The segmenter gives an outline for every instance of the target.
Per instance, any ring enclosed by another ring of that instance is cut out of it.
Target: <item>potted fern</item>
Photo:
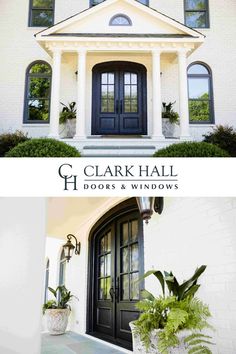
[[[163,129],[163,133],[165,137],[175,137],[176,133],[177,127],[179,124],[179,114],[175,111],[174,111],[173,107],[175,103],[176,102],[169,102],[168,104],[165,102],[163,102],[162,105],[162,115]]]
[[[58,286],[55,290],[48,286],[49,291],[54,295],[54,299],[47,301],[43,306],[43,313],[46,317],[48,330],[51,335],[57,335],[64,334],[66,330],[71,309],[69,303],[74,296],[71,292],[67,290],[65,286]]]
[[[143,278],[154,275],[161,285],[163,295],[156,297],[146,290],[142,290],[142,300],[136,304],[141,313],[138,320],[130,323],[133,340],[133,353],[138,354],[190,354],[194,353],[199,354],[208,354],[212,353],[209,346],[213,344],[211,341],[211,337],[203,333],[202,330],[212,328],[207,321],[211,315],[208,306],[198,299],[195,295],[200,286],[197,282],[198,278],[205,270],[207,266],[200,266],[190,279],[180,284],[172,273],[156,271],[157,270],[148,271]],[[166,287],[168,288],[169,293],[166,297]]]
[[[71,138],[75,135],[76,125],[76,102],[72,102],[67,105],[61,102],[62,107],[63,106],[62,110],[60,114],[59,122],[63,127],[62,131],[59,133],[64,136],[63,137],[67,138]]]

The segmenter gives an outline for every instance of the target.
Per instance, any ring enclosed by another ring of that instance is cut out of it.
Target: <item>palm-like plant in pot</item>
[[[65,137],[67,138],[71,138],[75,135],[75,131],[76,111],[76,102],[71,102],[67,105],[61,102],[61,104],[63,107],[61,113],[60,111],[59,123],[64,127],[60,134],[63,134],[64,130],[66,130],[65,133]]]
[[[163,133],[165,137],[172,137],[176,136],[177,132],[177,127],[179,124],[179,115],[173,108],[175,102],[170,102],[167,104],[166,102],[162,102],[162,119]]]
[[[162,295],[157,297],[146,290],[142,290],[142,300],[136,304],[141,313],[137,321],[130,323],[133,337],[133,349],[135,354],[159,354],[208,354],[212,353],[209,347],[213,344],[210,337],[202,332],[205,329],[213,329],[207,321],[211,315],[208,306],[198,299],[195,295],[200,286],[197,282],[199,277],[205,270],[207,266],[202,266],[197,269],[192,277],[188,280],[180,284],[172,272],[163,272],[156,270],[152,270],[145,273],[144,278],[154,275],[161,285],[162,289]],[[166,296],[166,286],[169,292]]]
[[[58,286],[55,290],[48,286],[49,291],[54,295],[54,299],[47,301],[43,306],[43,314],[45,314],[47,321],[47,326],[48,330],[51,335],[57,335],[64,334],[66,330],[71,309],[69,303],[73,297],[77,299],[74,295],[72,295],[70,291],[69,292],[64,285]]]

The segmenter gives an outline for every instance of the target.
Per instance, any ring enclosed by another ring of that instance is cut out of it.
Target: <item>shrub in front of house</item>
[[[81,156],[77,149],[63,142],[54,139],[44,138],[40,138],[38,139],[32,139],[18,145],[7,153],[5,157],[79,157]]]
[[[219,147],[228,152],[231,157],[236,157],[236,132],[233,127],[229,126],[227,126],[219,125],[214,128],[212,132],[208,132],[210,133],[204,135],[204,142],[210,143],[215,145]]]
[[[20,143],[27,141],[29,139],[25,133],[20,131],[17,131],[13,133],[5,133],[0,135],[0,157],[4,157],[6,153],[12,149]]]
[[[153,157],[229,157],[229,154],[227,152],[215,145],[204,142],[182,142],[184,143],[173,144],[167,147],[168,148],[161,149],[154,153]]]

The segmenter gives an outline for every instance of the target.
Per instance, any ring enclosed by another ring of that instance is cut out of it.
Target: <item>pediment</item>
[[[204,38],[204,36],[199,32],[189,28],[169,17],[155,10],[141,4],[135,0],[107,0],[93,7],[71,17],[49,28],[38,33],[35,38],[38,38],[48,36],[91,36],[98,36],[96,37],[117,35],[124,36],[132,36],[130,37],[141,35],[167,37],[185,37]],[[123,14],[131,20],[131,25],[127,26],[111,26],[110,21],[116,14]]]

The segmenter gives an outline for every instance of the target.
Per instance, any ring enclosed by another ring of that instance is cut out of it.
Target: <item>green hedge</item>
[[[184,143],[173,144],[169,146],[166,148],[161,149],[154,153],[153,157],[229,157],[228,153],[222,149],[212,144],[211,144],[204,142],[182,142]]]
[[[18,145],[7,153],[5,157],[81,157],[80,153],[73,147],[63,142],[54,139],[44,138],[40,138],[38,139],[32,139]]]
[[[205,142],[213,144],[228,152],[231,157],[236,157],[236,132],[233,127],[229,126],[225,126],[219,125],[214,128],[213,131],[205,135],[204,136],[204,140]]]
[[[15,133],[5,133],[0,135],[0,157],[4,157],[8,151],[9,151],[19,144],[20,143],[27,141],[29,139],[26,134],[20,131],[16,131]]]

